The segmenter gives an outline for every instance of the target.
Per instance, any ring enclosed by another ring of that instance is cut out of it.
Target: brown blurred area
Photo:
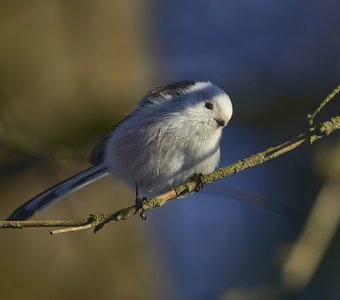
[[[140,1],[125,0],[74,1],[0,1],[0,219],[4,219],[17,207],[41,191],[87,167],[87,155],[107,130],[127,113],[145,93],[159,84],[184,79],[210,80],[226,90],[233,100],[234,116],[222,140],[222,166],[287,140],[307,129],[307,116],[338,83],[340,76],[337,1],[281,1],[275,2],[247,1]],[[109,225],[95,235],[89,231],[50,236],[47,229],[1,230],[0,235],[0,299],[69,299],[190,300],[339,299],[339,223],[340,149],[338,132],[313,144],[299,148],[286,156],[219,182],[210,188],[219,192],[219,196],[209,194],[209,187],[185,201],[173,201],[167,207],[150,212],[147,223],[136,217],[124,222]],[[40,220],[63,219],[78,219],[93,213],[112,212],[133,203],[134,193],[109,176],[79,191],[33,217]],[[280,216],[262,208],[249,206],[227,194],[229,188],[270,200],[273,205],[287,202],[289,215]],[[338,98],[318,115],[317,122],[325,120],[339,112]]]
[[[142,1],[42,1],[3,1],[0,5],[0,131],[1,220],[6,218],[11,211],[42,190],[87,166],[87,154],[103,133],[132,107],[149,87],[148,83],[152,75],[148,55],[150,51],[146,43],[147,38],[142,30],[146,3]],[[89,232],[49,237],[48,229],[1,231],[0,261],[1,299],[87,299],[93,297],[115,299],[160,299],[157,295],[162,286],[160,264],[156,263],[157,257],[143,240],[139,226],[142,221],[137,219],[110,226],[95,235]],[[109,212],[125,206],[132,202],[133,194],[110,177],[73,195],[62,204],[58,203],[42,214],[36,214],[36,219],[78,219],[93,212]]]

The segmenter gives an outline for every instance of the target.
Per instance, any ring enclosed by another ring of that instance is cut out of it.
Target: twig
[[[86,219],[77,221],[69,220],[55,220],[41,221],[37,220],[37,221],[32,220],[24,221],[0,221],[0,227],[3,229],[21,229],[25,227],[54,227],[77,226],[81,226],[89,223],[90,222]]]
[[[312,126],[314,124],[314,120],[317,115],[322,109],[322,108],[330,102],[334,97],[334,96],[340,92],[340,85],[339,85],[329,94],[328,94],[326,98],[322,100],[319,106],[312,114],[308,114],[307,117],[309,121],[310,126]]]
[[[310,128],[308,132],[303,133],[292,139],[282,144],[275,147],[271,147],[263,151],[224,167],[220,168],[214,172],[201,176],[199,180],[195,179],[190,180],[183,184],[163,194],[144,201],[142,205],[135,205],[124,208],[114,213],[108,214],[92,214],[88,217],[79,221],[0,221],[0,228],[48,227],[64,227],[50,232],[56,234],[89,229],[94,227],[94,233],[101,229],[109,222],[125,220],[135,215],[153,208],[162,206],[167,202],[171,200],[188,194],[193,192],[202,184],[208,184],[244,170],[262,164],[267,161],[273,159],[290,151],[298,147],[306,141],[313,142],[325,136],[330,134],[335,130],[340,129],[340,116],[336,116],[328,120]],[[311,123],[317,114],[336,94],[340,92],[340,84],[335,90],[322,101],[319,107],[310,117]]]
[[[87,229],[93,227],[93,223],[97,224],[105,219],[104,215],[91,215],[90,216],[81,220],[51,220],[43,221],[39,220],[35,221],[36,220],[16,221],[0,221],[0,229],[21,229],[25,227],[63,227],[63,229],[55,230],[58,234],[64,231],[65,227],[70,231],[69,229],[78,228],[72,231]]]

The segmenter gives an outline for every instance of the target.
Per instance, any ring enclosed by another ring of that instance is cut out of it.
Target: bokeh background
[[[234,116],[223,137],[221,166],[287,140],[307,128],[306,116],[340,81],[339,0],[236,1],[170,0],[35,1],[0,1],[0,205],[1,219],[5,218],[18,206],[42,190],[87,166],[87,154],[108,128],[128,112],[147,91],[158,85],[183,79],[210,80],[225,89],[234,103]],[[283,157],[206,187],[202,192],[151,211],[146,222],[136,217],[125,222],[109,225],[96,235],[89,231],[50,237],[47,229],[4,230],[0,232],[0,299],[163,299],[167,300],[206,299],[229,300],[278,299],[340,299],[339,170],[339,136],[335,134],[311,146],[306,145]],[[114,179],[105,178],[36,215],[34,219],[78,219],[91,213],[115,211],[132,203],[134,194]],[[332,107],[330,113],[335,113],[338,108]]]

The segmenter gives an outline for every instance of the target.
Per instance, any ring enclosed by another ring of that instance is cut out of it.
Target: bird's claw
[[[141,198],[136,198],[135,204],[136,204],[138,210],[142,209],[141,210],[141,212],[139,214],[141,218],[141,219],[145,221],[147,218],[145,214],[144,213],[143,206],[143,202],[147,200],[147,198],[145,197]]]
[[[201,173],[197,173],[199,174],[195,174],[192,179],[196,182],[196,186],[194,190],[195,192],[199,192],[202,188],[203,189],[205,183],[204,182],[203,174]]]

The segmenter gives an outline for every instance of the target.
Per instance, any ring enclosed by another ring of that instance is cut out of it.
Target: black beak
[[[218,125],[219,126],[223,127],[227,124],[226,123],[225,121],[220,119],[216,119],[216,121]]]

